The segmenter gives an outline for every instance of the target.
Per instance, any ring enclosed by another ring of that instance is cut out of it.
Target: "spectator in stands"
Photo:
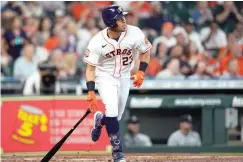
[[[187,77],[187,76],[191,75],[192,71],[192,69],[188,61],[189,59],[189,57],[187,53],[186,54],[184,49],[183,52],[181,56],[179,57],[180,63],[180,73],[185,76]]]
[[[63,50],[58,49],[54,49],[56,50],[53,50],[51,55],[50,62],[50,63],[55,65],[57,69],[58,74],[57,75],[58,78],[66,78],[68,77],[67,68],[66,63],[65,65],[64,55],[62,51]]]
[[[224,72],[222,76],[218,77],[221,79],[243,79],[243,77],[240,77],[238,73],[238,62],[237,62],[238,60],[234,58],[232,59],[228,62],[228,70]]]
[[[161,42],[161,43],[158,44],[155,56],[151,56],[150,62],[146,71],[146,75],[150,77],[154,77],[162,70],[162,66],[169,60],[168,52],[168,48],[165,44]]]
[[[45,45],[44,45],[47,50],[50,51],[56,48],[59,44],[58,36],[59,34],[63,29],[60,25],[55,25],[52,32],[52,36],[50,37],[49,38],[45,43]]]
[[[172,32],[174,27],[172,23],[170,22],[165,22],[162,26],[162,35],[156,38],[153,42],[153,49],[152,53],[155,54],[158,44],[162,42],[169,48],[170,48],[176,45],[176,38],[174,37]]]
[[[206,80],[211,78],[207,75],[206,74],[206,66],[207,66],[205,62],[201,61],[200,61],[196,64],[195,69],[195,73],[192,75],[188,77],[188,79],[193,80]]]
[[[52,23],[49,17],[43,17],[40,22],[39,27],[39,32],[35,35],[40,43],[43,44],[51,37],[51,33]]]
[[[140,123],[137,117],[135,116],[131,116],[128,120],[127,122],[128,126],[127,124],[128,129],[128,133],[125,134],[124,139],[124,145],[127,147],[148,147],[152,146],[152,143],[150,137],[146,135],[139,132]]]
[[[73,21],[69,21],[68,25],[67,23],[67,29],[66,27],[68,38],[68,42],[71,44],[69,45],[75,48],[73,54],[76,54],[77,52],[77,45],[78,39],[77,34],[78,28],[75,22]]]
[[[39,23],[40,23],[39,19],[32,17],[28,18],[26,18],[26,22],[24,28],[24,30],[29,40],[30,39],[34,36],[34,35],[38,33]]]
[[[186,48],[185,52],[187,53],[188,57],[188,62],[192,68],[194,68],[199,60],[200,58],[200,54],[197,49],[195,42],[192,41],[191,40]]]
[[[58,72],[57,77],[63,79],[67,79],[68,77],[72,77],[76,74],[76,70],[77,58],[73,55],[64,55],[64,53],[59,49],[54,49],[51,55],[50,63],[55,65],[57,68]]]
[[[126,18],[127,24],[135,26],[137,26],[139,19],[132,13],[128,13],[127,17]]]
[[[64,30],[63,30],[59,32],[58,35],[58,46],[55,48],[62,50],[63,53],[66,54],[75,53],[76,51],[76,44],[70,42],[70,40],[68,38],[68,33]]]
[[[183,46],[179,45],[177,45],[175,46],[171,49],[170,56],[171,57],[175,57],[180,58],[181,56],[182,54],[183,56],[183,49],[184,51]]]
[[[88,46],[89,41],[94,35],[95,34],[98,32],[98,27],[97,29],[96,24],[94,20],[95,19],[91,19],[89,20],[85,23],[84,27],[80,28],[77,33],[78,41],[77,46],[77,50],[80,56],[83,56],[86,50],[87,44]]]
[[[165,65],[163,64],[169,60],[169,54],[168,56],[169,49],[166,45],[166,44],[162,42],[158,44],[157,49],[155,55],[159,60],[162,66],[163,65]]]
[[[175,37],[177,41],[177,45],[181,46],[183,49],[184,51],[185,46],[186,48],[187,42],[187,41],[183,33],[182,32],[178,32],[175,36]]]
[[[42,6],[40,5],[38,1],[29,1],[27,2],[26,0],[25,5],[25,12],[26,10],[25,16],[28,17],[34,17],[39,18],[43,16],[44,14]]]
[[[184,76],[180,73],[180,62],[178,58],[173,58],[168,62],[167,67],[166,69],[158,73],[156,76],[157,79],[183,79],[186,77]]]
[[[238,42],[241,46],[242,51],[243,49],[243,23],[239,22],[236,24],[236,27],[233,33],[236,38]]]
[[[130,6],[130,1],[114,1],[114,5],[118,5],[122,7],[124,11],[128,11]]]
[[[72,15],[75,20],[79,22],[80,25],[81,23],[81,27],[88,19],[92,19],[93,18],[93,14],[95,11],[93,13],[92,8],[93,8],[92,6],[92,2],[87,2],[83,1],[79,2],[77,1],[72,3]]]
[[[200,135],[196,132],[192,130],[192,119],[191,115],[182,115],[180,121],[180,129],[171,134],[168,140],[168,141],[167,145],[170,146],[174,147],[179,146],[201,146],[201,142]]]
[[[234,2],[232,1],[225,1],[223,5],[224,6],[219,6],[215,12],[215,16],[217,21],[222,29],[226,32],[233,32],[233,31],[235,27],[236,22],[238,21],[242,23],[243,23],[243,17],[239,12],[234,4]]]
[[[33,45],[34,44],[26,44],[23,49],[22,56],[21,56],[15,61],[14,66],[14,77],[23,81],[24,81],[32,74],[37,70],[37,59],[35,59],[35,49]]]
[[[129,12],[131,12],[137,16],[139,17],[137,18],[147,18],[151,16],[152,11],[152,7],[150,2],[146,1],[134,1],[130,2],[130,7]]]
[[[201,28],[203,29],[200,31],[200,35],[202,43],[207,50],[217,49],[221,48],[226,47],[227,43],[227,40],[225,32],[221,30],[218,26],[218,24],[214,21],[210,23],[210,27]]]
[[[22,26],[22,22],[21,18],[16,16],[11,21],[12,23],[11,28],[10,30],[6,30],[3,36],[4,41],[6,42],[9,48],[8,47],[8,52],[9,54],[13,59],[14,62],[20,55],[20,53],[23,47],[27,40],[26,33],[23,31]]]
[[[175,57],[179,59],[180,61],[180,73],[186,76],[187,76],[191,73],[191,69],[189,64],[188,61],[188,57],[186,53],[185,52],[187,45],[188,42],[187,41],[183,33],[182,32],[178,32],[178,34],[176,34],[177,44],[176,46],[172,48],[171,53],[171,57]]]
[[[213,21],[213,15],[211,11],[208,6],[208,2],[206,1],[198,1],[197,4],[195,11],[192,13],[192,17],[197,27],[197,29],[201,29],[200,28],[205,26],[209,21]]]
[[[6,12],[4,11],[11,12],[11,15],[15,16],[20,15],[24,15],[25,11],[24,5],[23,2],[17,1],[13,2],[9,2],[3,6],[2,10],[0,11]]]
[[[155,30],[156,32],[160,32],[161,28],[161,24],[163,24],[163,23],[168,21],[173,22],[173,19],[167,15],[164,14],[164,11],[162,3],[159,1],[152,1],[151,3],[150,1],[152,9],[151,14],[152,15],[148,18],[142,19],[140,19],[140,22],[144,28],[147,28]]]
[[[202,45],[201,41],[200,36],[194,29],[194,21],[190,18],[185,22],[184,27],[186,33],[187,33],[189,41],[193,41],[195,43],[196,47],[199,52],[203,52],[204,51],[204,47]]]
[[[54,17],[55,13],[55,11],[59,9],[63,10],[65,9],[65,5],[64,1],[40,1],[39,3],[43,9],[43,10],[46,15],[51,17],[51,19]]]
[[[3,39],[1,39],[1,60],[0,58],[1,66],[1,77],[2,75],[5,76],[10,76],[12,74],[12,70],[10,66],[12,62],[12,58],[11,57],[8,53],[7,50],[8,52],[8,47],[6,43],[5,44]]]
[[[227,48],[219,55],[221,55],[219,61],[219,67],[215,71],[220,73],[220,75],[227,71],[227,67],[229,60],[233,59],[233,58],[237,59],[238,69],[238,74],[241,76],[243,76],[243,57],[241,48],[235,37],[232,33],[229,33],[228,36],[228,43],[229,41]]]
[[[42,63],[48,60],[49,56],[49,51],[44,47],[44,43],[43,40],[37,38],[39,37],[35,36],[31,39],[31,41],[35,47],[35,56],[38,62],[38,64]]]
[[[59,9],[55,11],[55,18],[54,22],[55,24],[60,26],[65,29],[71,20],[71,19],[67,14],[66,16],[65,10],[61,9]]]
[[[154,78],[152,77],[154,77],[161,71],[162,67],[160,60],[154,56],[151,56],[150,61],[148,65],[148,67],[146,71],[146,76]]]
[[[179,72],[174,76],[169,79],[178,78],[177,74],[182,77],[192,75],[192,69],[194,69],[197,63],[202,61],[206,63],[208,73],[210,68],[210,76],[214,76],[220,79],[220,75],[225,75],[231,71],[230,67],[231,63],[230,60],[237,59],[238,70],[237,75],[243,76],[243,58],[242,54],[243,48],[243,30],[241,10],[235,7],[241,8],[236,3],[228,2],[197,2],[195,7],[193,2],[189,6],[183,2],[176,2],[174,8],[172,3],[152,2],[67,2],[2,2],[1,11],[1,20],[2,24],[1,29],[3,41],[6,46],[2,48],[1,59],[1,72],[5,75],[13,75],[13,69],[14,61],[20,56],[23,46],[31,40],[35,47],[35,59],[40,63],[47,60],[47,58],[52,56],[52,51],[58,48],[63,51],[63,58],[58,56],[65,68],[61,70],[60,77],[65,78],[78,74],[76,66],[82,69],[84,65],[81,60],[85,52],[88,43],[95,33],[104,27],[104,23],[100,16],[100,12],[104,7],[113,3],[118,3],[123,5],[125,10],[130,10],[127,20],[128,24],[142,27],[143,31],[148,39],[153,42],[153,46],[151,60],[146,73],[146,77],[155,77],[163,70],[167,75],[168,70],[167,65],[170,59],[176,57],[179,61]],[[233,39],[230,35],[226,42],[226,31],[233,31]],[[195,27],[196,24],[201,27],[200,36]],[[174,13],[175,8],[181,8],[181,11]],[[205,27],[206,23],[210,21],[210,27]],[[211,10],[215,16],[213,20]],[[170,68],[176,70],[177,66]],[[177,21],[179,17],[182,21]],[[175,25],[174,20],[178,23]],[[25,25],[23,28],[22,21]],[[192,7],[195,8],[194,13]],[[215,23],[219,23],[219,27]],[[223,28],[225,32],[219,28]],[[37,27],[39,23],[39,30]]]

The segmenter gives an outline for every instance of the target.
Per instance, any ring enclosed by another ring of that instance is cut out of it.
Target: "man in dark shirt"
[[[239,22],[243,22],[243,17],[238,11],[233,1],[226,1],[228,2],[224,2],[223,6],[219,6],[218,9],[217,7],[214,13],[216,19],[219,24],[219,25],[226,33],[231,32],[234,30],[236,22],[239,21]]]

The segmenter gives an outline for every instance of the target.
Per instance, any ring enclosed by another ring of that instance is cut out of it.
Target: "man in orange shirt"
[[[231,59],[235,59],[237,60],[238,68],[238,74],[239,76],[243,76],[243,58],[242,51],[239,44],[237,42],[233,42],[235,43],[230,44],[226,50],[226,53],[220,61],[220,65],[218,69],[216,70],[221,73],[221,74],[228,70],[227,63],[228,65],[228,63]]]
[[[228,65],[228,70],[224,72],[222,76],[218,77],[221,79],[243,79],[243,77],[240,77],[238,73],[238,68],[239,70],[238,64],[238,60],[234,58],[230,60],[229,61],[227,65]]]

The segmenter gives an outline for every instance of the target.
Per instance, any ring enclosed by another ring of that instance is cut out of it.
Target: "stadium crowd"
[[[100,11],[106,6],[113,4],[121,5],[125,11],[129,11],[127,18],[127,23],[132,25],[139,26],[144,32],[153,45],[151,60],[147,72],[147,78],[166,79],[242,79],[243,75],[243,3],[231,2],[162,2],[122,1],[118,2],[104,1],[77,2],[53,1],[44,1],[40,2],[34,1],[22,2],[18,1],[14,2],[8,2],[2,1],[1,7],[1,76],[12,76],[17,79],[25,80],[38,69],[38,65],[44,62],[49,62],[57,66],[58,72],[58,78],[66,79],[76,77],[82,78],[84,73],[85,65],[82,60],[85,53],[88,42],[94,35],[105,27],[100,15]]]

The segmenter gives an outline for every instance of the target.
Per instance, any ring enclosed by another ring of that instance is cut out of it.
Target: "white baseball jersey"
[[[144,53],[151,49],[151,43],[147,39],[142,31],[138,27],[127,25],[127,30],[121,34],[117,41],[108,37],[107,30],[108,32],[108,27],[98,33],[90,40],[84,59],[85,62],[94,66],[96,66],[96,76],[99,76],[99,72],[105,72],[117,78],[122,77],[126,77],[130,78],[130,72],[134,65],[135,60],[137,56],[136,54],[137,52]]]

